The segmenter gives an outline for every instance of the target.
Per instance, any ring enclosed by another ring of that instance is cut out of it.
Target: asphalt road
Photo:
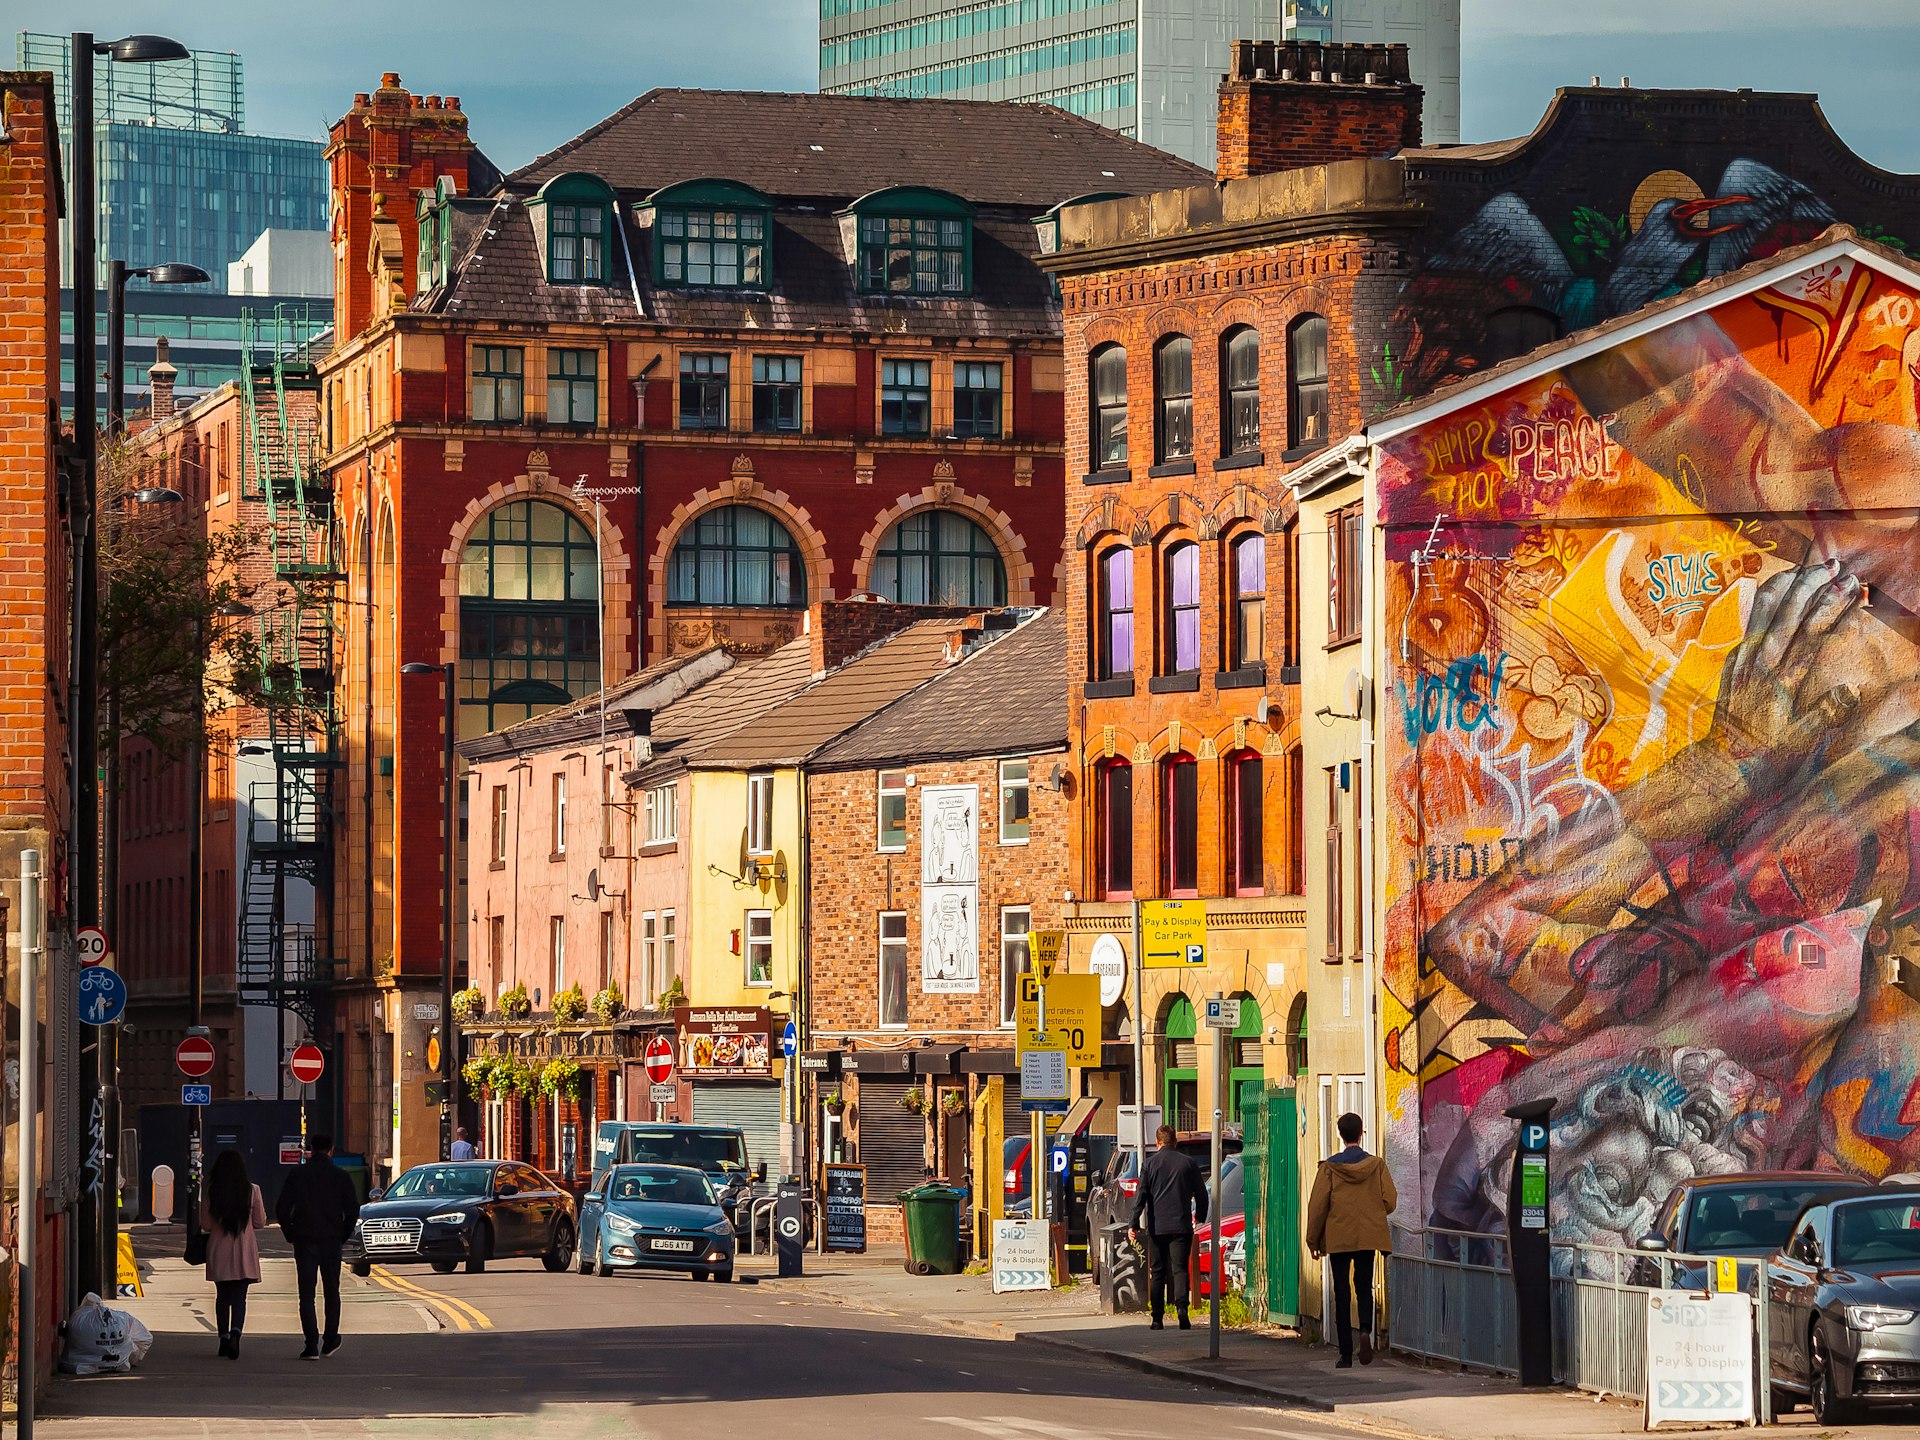
[[[354,1339],[350,1303],[342,1352],[320,1363],[299,1361],[297,1336],[249,1335],[240,1363],[214,1359],[212,1337],[170,1337],[133,1376],[59,1383],[38,1432],[50,1440],[226,1440],[230,1437],[626,1436],[678,1440],[760,1436],[785,1440],[963,1440],[974,1435],[1019,1440],[1158,1440],[1189,1436],[1321,1440],[1353,1430],[1036,1346],[916,1329],[908,1322],[782,1291],[778,1281],[726,1286],[668,1277],[550,1275],[533,1262],[506,1262],[477,1277],[406,1267],[385,1288],[435,1316],[438,1330]]]

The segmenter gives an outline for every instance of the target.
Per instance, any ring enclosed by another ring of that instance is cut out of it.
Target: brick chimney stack
[[[409,300],[415,283],[418,236],[413,220],[416,191],[432,189],[441,176],[451,176],[461,194],[470,192],[469,160],[476,154],[457,97],[415,96],[401,86],[398,73],[387,71],[377,92],[356,94],[351,110],[331,128],[326,152],[330,173],[336,333],[343,341],[357,335],[390,308],[377,300],[370,260],[376,194],[385,195],[387,212],[398,225],[403,256],[395,272]]]
[[[150,390],[149,413],[151,424],[162,424],[176,412],[175,385],[178,370],[169,362],[169,339],[161,335],[155,341],[155,361],[148,371]]]
[[[824,601],[809,613],[808,626],[811,670],[816,675],[839,666],[869,646],[923,620],[957,618],[971,620],[971,629],[979,626],[978,612],[968,606],[902,605],[887,600],[853,600]]]
[[[1299,41],[1234,41],[1230,68],[1219,88],[1216,174],[1224,180],[1350,160],[1381,158],[1421,142],[1422,88],[1411,81],[1406,45],[1327,44]]]

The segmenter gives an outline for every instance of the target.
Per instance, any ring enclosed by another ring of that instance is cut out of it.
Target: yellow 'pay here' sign
[[[1018,1052],[1042,1049],[1064,1050],[1068,1065],[1097,1068],[1100,1063],[1100,1035],[1101,1013],[1098,976],[1055,973],[1045,984],[1045,1032],[1039,1031],[1041,981],[1033,974],[1021,974],[1016,1015]]]

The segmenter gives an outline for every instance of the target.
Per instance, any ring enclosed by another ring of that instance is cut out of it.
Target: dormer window
[[[610,279],[610,247],[614,242],[615,193],[597,176],[574,171],[549,180],[529,204],[543,248],[547,281],[559,285],[605,285]]]
[[[659,284],[676,288],[768,288],[770,276],[771,199],[750,187],[723,180],[696,180],[665,187],[649,198],[654,234],[654,274]]]
[[[856,275],[861,291],[905,295],[964,295],[971,291],[972,207],[954,195],[921,187],[899,187],[863,196],[842,217],[855,221]]]

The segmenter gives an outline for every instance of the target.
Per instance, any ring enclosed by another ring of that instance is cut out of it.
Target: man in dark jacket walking
[[[1150,1242],[1150,1297],[1151,1329],[1161,1330],[1170,1285],[1180,1329],[1189,1329],[1189,1261],[1195,1224],[1208,1217],[1208,1195],[1199,1165],[1176,1148],[1176,1134],[1171,1126],[1161,1125],[1156,1133],[1156,1149],[1143,1163],[1129,1237],[1138,1241],[1143,1223]]]
[[[314,1361],[340,1348],[340,1276],[343,1242],[352,1234],[361,1206],[352,1180],[332,1163],[333,1138],[317,1133],[309,1136],[308,1159],[285,1180],[276,1208],[276,1219],[295,1254],[301,1320],[306,1343],[301,1358]],[[325,1328],[323,1336],[316,1315],[316,1285],[324,1290]]]

